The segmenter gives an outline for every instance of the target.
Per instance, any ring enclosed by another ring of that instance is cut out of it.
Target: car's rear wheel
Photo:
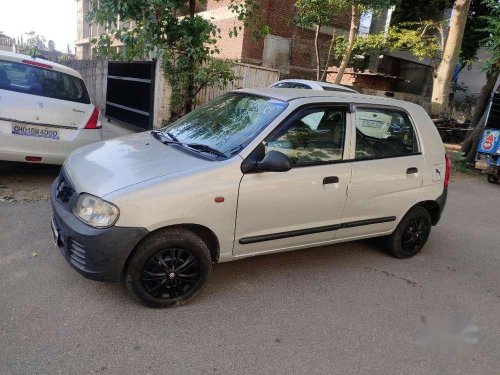
[[[428,211],[421,207],[414,207],[405,215],[392,235],[389,236],[387,240],[388,244],[388,250],[390,254],[398,258],[408,258],[418,253],[424,246],[430,234],[432,224],[430,215]]]
[[[139,246],[126,271],[126,283],[128,291],[144,304],[151,307],[173,307],[186,303],[198,293],[207,280],[211,272],[212,265],[209,251],[204,241],[192,232],[182,229],[171,229],[158,232],[145,239]]]

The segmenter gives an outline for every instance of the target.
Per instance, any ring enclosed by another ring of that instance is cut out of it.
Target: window
[[[48,69],[7,61],[0,61],[0,89],[14,91],[23,93],[89,104],[90,100],[84,84],[82,80],[76,77],[66,74]]]
[[[305,84],[300,83],[296,82],[287,81],[285,82],[278,83],[272,86],[271,88],[286,88],[305,89],[311,89],[311,87]]]
[[[408,117],[403,113],[395,110],[385,109],[358,108],[356,111],[355,121],[356,125],[356,146],[355,159],[377,158],[394,157],[408,155],[418,152],[418,146],[415,133],[412,125]]]
[[[273,150],[281,152],[286,155],[291,159],[292,165],[299,166],[326,163],[342,160],[343,155],[345,131],[345,110],[337,108],[310,108],[302,111],[286,123],[286,125],[276,131],[265,144],[266,148],[266,152]]]
[[[291,88],[298,89],[311,89],[311,87],[305,84],[300,83],[296,82],[291,82],[289,87]]]

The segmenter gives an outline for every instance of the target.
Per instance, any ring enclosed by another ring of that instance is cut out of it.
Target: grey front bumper
[[[118,281],[122,274],[126,260],[139,241],[147,235],[148,231],[144,228],[115,227],[100,229],[91,227],[81,221],[71,212],[71,208],[77,195],[62,203],[57,197],[57,189],[61,179],[61,175],[53,183],[51,189],[51,202],[53,214],[53,225],[57,233],[56,245],[72,267],[87,278],[100,281]]]

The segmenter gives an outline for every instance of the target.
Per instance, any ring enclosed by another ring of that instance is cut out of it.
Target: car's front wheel
[[[139,245],[126,271],[126,284],[129,292],[147,306],[160,308],[177,306],[185,303],[196,295],[208,279],[212,267],[210,253],[204,241],[195,234],[184,229],[169,229],[152,234]]]
[[[388,246],[388,250],[390,254],[398,258],[408,258],[418,253],[423,248],[430,234],[432,224],[430,215],[428,211],[421,207],[414,207],[405,215],[392,235],[387,238]]]

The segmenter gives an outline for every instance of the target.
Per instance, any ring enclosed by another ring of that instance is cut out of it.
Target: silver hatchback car
[[[387,237],[387,251],[401,259],[416,254],[426,243],[432,226],[437,224],[445,204],[450,167],[439,134],[426,112],[419,106],[386,98],[323,91],[288,89],[239,90],[222,96],[164,128],[97,143],[78,149],[68,157],[59,177],[53,183],[51,194],[53,213],[52,227],[55,243],[72,267],[86,277],[97,280],[116,281],[123,276],[130,292],[147,306],[162,307],[179,305],[193,297],[205,283],[211,272],[213,263],[225,262],[253,256],[379,236]]]

